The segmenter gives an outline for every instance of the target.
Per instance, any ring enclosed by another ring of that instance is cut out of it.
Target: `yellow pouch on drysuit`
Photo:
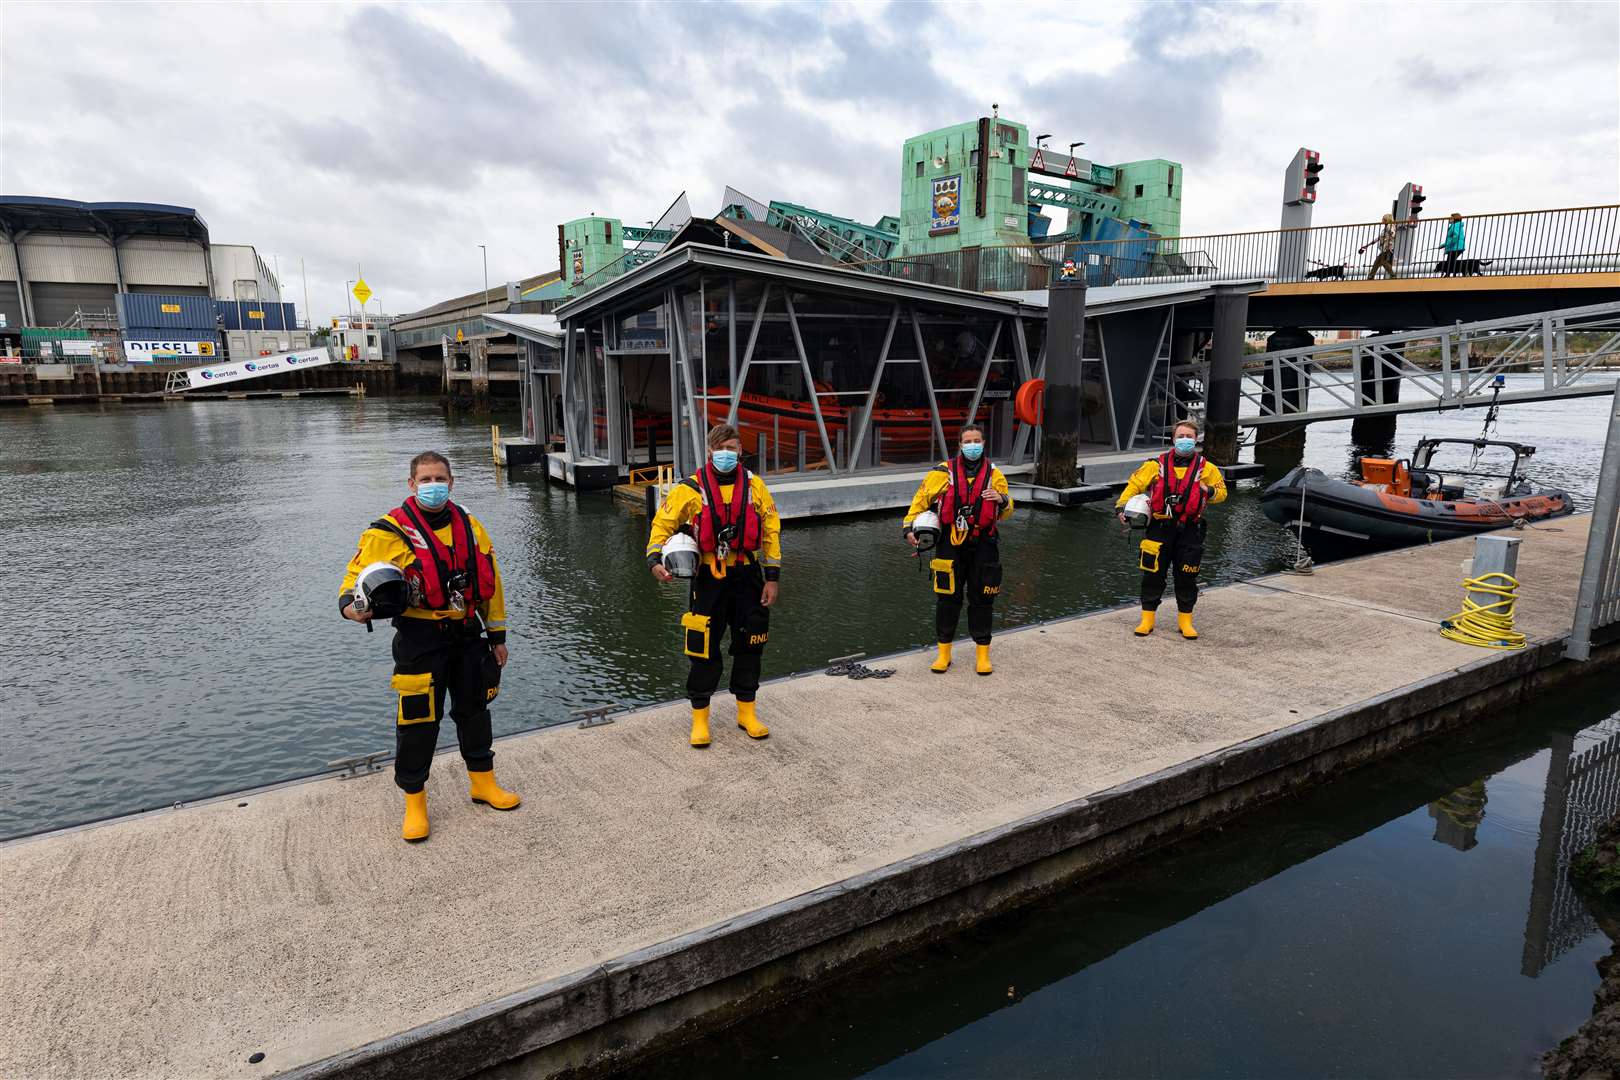
[[[954,570],[954,559],[935,558],[930,561],[930,568],[933,579],[933,590],[936,594],[945,595],[955,594],[956,582]]]
[[[1163,542],[1145,539],[1140,542],[1139,570],[1149,573],[1157,573],[1159,569],[1159,560]]]
[[[681,622],[684,632],[684,651],[686,656],[705,660],[710,658],[710,632],[711,616],[689,612],[682,615]]]
[[[415,674],[394,674],[390,683],[399,695],[397,724],[401,726],[434,721],[434,697],[431,672]]]

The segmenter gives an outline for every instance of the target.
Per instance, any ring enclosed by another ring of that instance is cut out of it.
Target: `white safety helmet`
[[[918,542],[917,547],[918,551],[933,549],[937,544],[941,534],[941,523],[938,514],[931,510],[927,510],[918,514],[911,524],[911,530]]]
[[[1129,499],[1126,503],[1123,512],[1129,525],[1134,528],[1147,528],[1151,520],[1151,501],[1146,494],[1138,494]]]
[[[677,532],[666,541],[662,550],[662,564],[671,575],[678,578],[691,578],[695,576],[700,559],[699,549],[694,539],[687,533]]]
[[[402,615],[410,604],[410,591],[403,572],[390,562],[375,562],[365,567],[357,577],[354,594],[354,608],[361,613],[369,612],[375,618],[392,618]]]

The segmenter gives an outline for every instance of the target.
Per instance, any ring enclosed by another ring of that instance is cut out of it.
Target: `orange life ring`
[[[1022,384],[1015,395],[1014,408],[1016,418],[1025,425],[1036,426],[1042,422],[1044,399],[1045,381],[1041,379],[1032,379]]]

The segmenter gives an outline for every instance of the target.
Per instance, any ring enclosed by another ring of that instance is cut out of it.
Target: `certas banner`
[[[186,369],[190,389],[201,389],[217,385],[257,378],[293,370],[301,370],[331,364],[335,360],[324,348],[276,354],[228,364]]]
[[[960,213],[961,175],[957,175],[934,179],[929,230],[930,235],[955,232],[959,228]]]

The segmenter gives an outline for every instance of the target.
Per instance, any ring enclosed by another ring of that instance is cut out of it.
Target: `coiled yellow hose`
[[[1526,644],[1526,636],[1514,629],[1514,616],[1519,582],[1512,576],[1497,571],[1480,576],[1466,579],[1463,584],[1466,591],[1463,610],[1441,622],[1441,634],[1450,639],[1474,646],[1505,650],[1523,649]],[[1476,595],[1496,598],[1485,603],[1475,600]]]

